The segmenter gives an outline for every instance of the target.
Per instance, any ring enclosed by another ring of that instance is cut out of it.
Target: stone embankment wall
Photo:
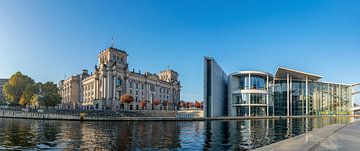
[[[60,120],[101,120],[106,121],[139,120],[159,120],[163,119],[166,120],[175,119],[175,117],[178,113],[175,111],[168,111],[164,110],[150,111],[147,110],[143,111],[111,111],[113,110],[105,111],[76,111],[72,110],[72,111],[57,110],[42,112],[33,112],[17,110],[12,110],[0,109],[0,117],[13,118],[22,118],[37,119]]]

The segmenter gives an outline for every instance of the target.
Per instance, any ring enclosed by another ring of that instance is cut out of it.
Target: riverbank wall
[[[65,114],[45,113],[41,113],[21,111],[5,110],[0,109],[0,117],[5,118],[13,118],[30,119],[53,120],[64,120],[87,121],[202,121],[225,120],[237,120],[260,119],[271,119],[290,118],[294,118],[317,117],[352,117],[347,115],[339,116],[302,116],[289,116],[291,117],[283,116],[279,116],[259,117],[210,117],[212,118],[196,117],[190,116],[186,117],[182,116],[178,117],[179,116],[149,117],[134,117],[112,116],[105,116],[100,117],[92,116],[88,116],[85,114]],[[158,111],[164,114],[166,114],[165,111]],[[185,114],[180,112],[178,115]]]

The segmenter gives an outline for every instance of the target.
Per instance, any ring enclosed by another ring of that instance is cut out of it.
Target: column
[[[269,116],[269,88],[268,90],[269,86],[269,77],[267,74],[266,87],[266,98],[267,110],[267,114],[265,115]]]
[[[289,108],[290,110],[289,105],[289,95],[290,97],[289,92],[289,74],[287,74],[287,116],[289,116]]]
[[[102,91],[101,96],[102,98],[101,99],[103,100],[105,96],[105,77],[104,76],[100,77],[102,78],[102,83],[101,87]]]
[[[114,76],[113,77],[113,94],[112,97],[114,101],[116,98],[116,85],[117,75],[116,75]]]
[[[292,88],[292,83],[293,79],[292,81],[292,76],[290,76],[290,87],[289,85],[290,89],[289,88],[290,96],[289,110],[290,109],[289,113],[291,117],[293,114],[292,110],[293,112],[293,105],[292,107],[293,101],[293,96],[292,98],[293,95],[292,90],[293,86]]]
[[[107,91],[106,96],[107,94],[107,100],[111,100],[112,98],[111,99],[112,93],[112,75],[111,71],[108,71],[107,74],[108,75],[107,78]]]
[[[350,90],[349,90],[347,90],[348,94],[349,92],[350,91],[351,96],[350,105],[351,106],[347,107],[350,112],[350,115],[354,115],[354,111],[351,111],[352,108],[354,108],[355,96],[357,93],[356,94],[357,90],[356,89],[357,85],[353,85]]]
[[[307,103],[309,103],[308,100],[308,76],[306,76],[306,83],[305,87],[306,91],[306,115],[308,115],[309,111],[308,113],[309,109],[308,111],[309,104]]]
[[[97,80],[95,78],[94,85],[94,100],[97,100],[97,96],[98,98],[97,93]]]
[[[251,114],[251,104],[250,106],[251,102],[251,93],[248,93],[249,99],[248,97],[249,101],[248,99],[249,103],[248,101],[248,115],[250,118]],[[249,72],[249,86],[248,90],[252,89],[251,88],[251,75]]]
[[[275,116],[274,114],[275,102],[274,104],[275,99],[274,94],[275,89],[274,91],[275,87],[275,78],[273,78],[273,84],[272,89],[273,99],[273,103],[272,101],[273,105],[273,109],[272,107],[273,111],[273,114],[271,115]]]

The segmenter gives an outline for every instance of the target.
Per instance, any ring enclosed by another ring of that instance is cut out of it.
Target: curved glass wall
[[[239,94],[234,94],[232,100],[233,102],[231,103],[236,104],[249,104],[249,101],[250,103],[250,104],[264,104],[266,105],[267,94],[263,93],[243,93]],[[269,94],[269,99],[273,98],[272,97],[271,98]],[[250,99],[252,101],[250,102]]]
[[[273,115],[273,96],[272,89],[266,88],[271,86],[270,82],[274,80],[272,76],[265,73],[253,72],[255,73],[249,72],[244,72],[244,73],[233,75],[231,75],[229,81],[231,81],[228,85],[230,89],[229,100],[232,108],[231,115],[236,116],[269,116]]]
[[[266,116],[267,112],[267,107],[265,106],[252,106],[250,107],[251,111],[251,116]],[[249,107],[247,106],[238,106],[240,107],[236,107],[236,116],[249,116]]]
[[[249,88],[249,76],[248,75],[246,76],[241,76],[239,82],[240,80],[239,89],[244,90],[250,89]]]
[[[254,93],[250,94],[251,105],[252,104],[264,104],[268,103],[266,101],[267,95],[262,93]]]
[[[251,76],[251,84],[250,82],[251,86],[251,89],[265,90],[266,82],[266,78],[257,76]]]
[[[249,104],[250,99],[249,98],[249,93],[240,93],[242,94],[237,94],[233,95],[232,101],[233,99],[233,104]]]
[[[244,90],[252,89],[265,90],[266,88],[266,77],[262,77],[254,75],[251,75],[249,79],[249,75],[242,75],[240,78],[239,83],[240,81],[239,85],[239,89]]]
[[[267,112],[266,109],[268,108],[265,106],[251,106],[251,116],[266,116]]]
[[[240,107],[236,107],[236,116],[250,116],[248,115],[249,113],[249,107],[247,106],[238,106]]]

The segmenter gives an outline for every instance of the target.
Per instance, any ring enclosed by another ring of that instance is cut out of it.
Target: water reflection
[[[305,118],[283,119],[268,119],[254,120],[232,121],[220,121],[206,122],[205,125],[204,140],[203,149],[218,150],[248,150],[256,148],[270,144],[305,133],[311,131],[315,128],[320,128],[329,125],[338,123],[341,124],[346,124],[354,120],[350,118],[342,118],[326,117],[324,118]]]
[[[237,121],[218,121],[196,122],[89,122],[67,121],[50,121],[0,118],[0,150],[7,149],[11,150],[17,149],[60,150],[180,150],[247,150],[259,147],[301,134],[327,125],[338,123],[349,123],[352,118],[327,118],[306,118],[284,119],[247,120]]]

